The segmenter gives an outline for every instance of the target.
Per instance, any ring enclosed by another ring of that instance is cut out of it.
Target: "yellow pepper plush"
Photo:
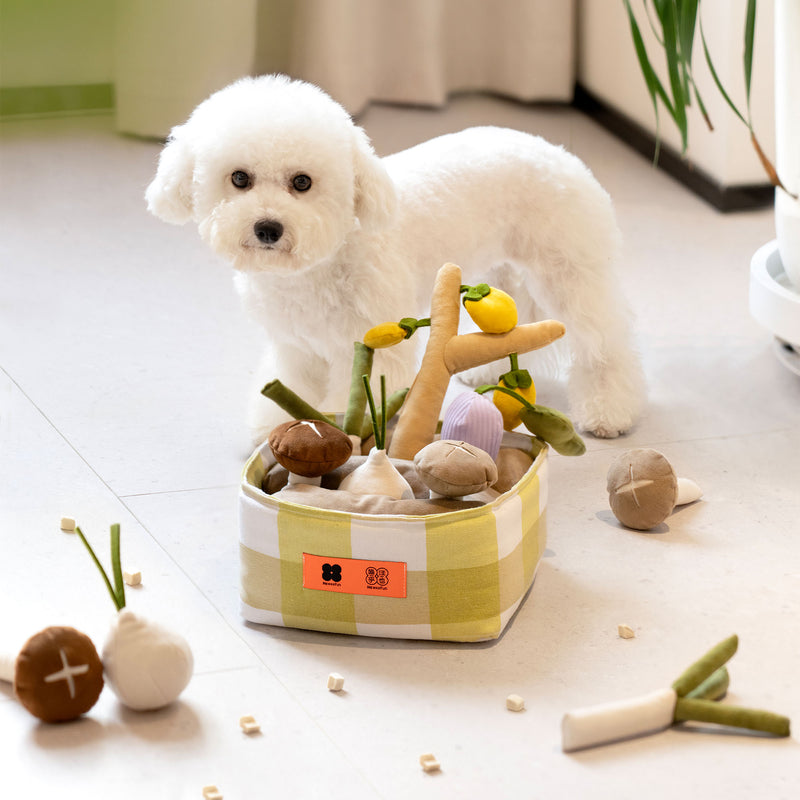
[[[517,354],[513,352],[510,356],[511,364],[511,370],[498,378],[498,385],[505,388],[511,389],[525,400],[532,405],[536,403],[536,389],[529,372],[519,368]],[[511,432],[521,424],[521,413],[525,406],[513,396],[501,391],[494,391],[493,396],[494,405],[499,409],[503,418],[504,429]]]
[[[462,301],[464,306],[473,320],[483,332],[497,334],[507,333],[517,326],[518,319],[517,308],[514,300],[506,293],[501,290],[484,283],[474,286],[462,286],[461,290],[464,295]]]

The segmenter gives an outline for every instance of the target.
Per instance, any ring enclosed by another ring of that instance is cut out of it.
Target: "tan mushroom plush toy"
[[[703,495],[696,482],[686,478],[678,478],[671,464],[663,454],[651,448],[639,448],[626,451],[618,455],[611,464],[607,476],[607,485],[610,507],[617,518],[624,526],[637,530],[650,530],[664,521],[673,511],[676,506],[696,501]]]
[[[493,458],[485,451],[468,442],[449,440],[437,440],[421,449],[414,458],[414,464],[420,478],[430,490],[431,498],[460,498],[480,492],[496,482],[498,475],[497,467]]]

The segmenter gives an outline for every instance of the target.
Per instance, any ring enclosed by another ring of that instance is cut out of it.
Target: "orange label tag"
[[[309,589],[361,595],[375,595],[387,597],[406,598],[406,562],[381,561],[321,556],[303,553],[303,587]]]

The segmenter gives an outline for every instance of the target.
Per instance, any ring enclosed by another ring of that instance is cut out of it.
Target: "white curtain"
[[[122,131],[162,137],[208,94],[241,75],[280,71],[318,84],[355,115],[371,101],[429,105],[443,105],[449,93],[462,90],[487,90],[527,101],[570,101],[575,77],[575,0],[226,0],[118,0],[117,125]]]

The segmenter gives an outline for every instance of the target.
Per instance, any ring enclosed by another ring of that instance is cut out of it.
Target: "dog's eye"
[[[240,170],[235,170],[231,176],[231,180],[234,186],[240,189],[245,189],[250,187],[251,183],[251,179],[247,172]]]
[[[306,192],[311,188],[312,180],[307,174],[297,174],[292,181],[292,185],[295,190],[299,192]]]

